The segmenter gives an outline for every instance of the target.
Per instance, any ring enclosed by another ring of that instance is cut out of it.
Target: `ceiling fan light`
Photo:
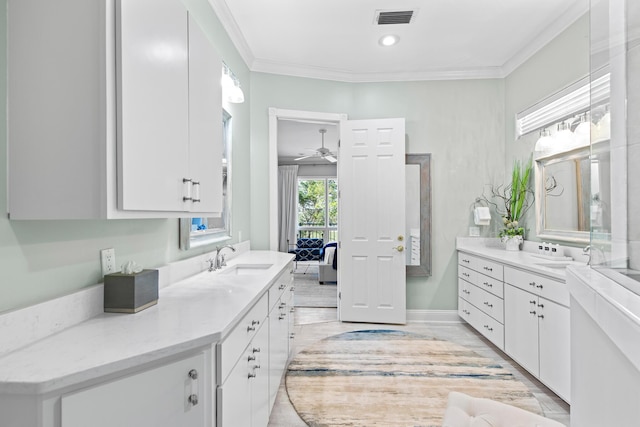
[[[379,43],[381,46],[388,47],[392,46],[398,43],[399,39],[399,37],[395,35],[385,35],[379,39]]]

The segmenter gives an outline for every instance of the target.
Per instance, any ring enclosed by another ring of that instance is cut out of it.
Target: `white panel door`
[[[193,18],[189,15],[189,179],[192,179],[193,186],[191,206],[189,210],[193,212],[222,212],[222,141],[223,137],[222,124],[222,98],[220,81],[221,75],[222,61],[216,50]]]
[[[185,211],[183,197],[184,180],[188,175],[188,44],[187,10],[179,0],[139,0],[131,1],[119,0],[118,5],[117,23],[119,30],[117,43],[118,55],[118,145],[120,208],[126,210]]]
[[[403,118],[348,121],[341,121],[338,176],[340,194],[339,203],[340,242],[338,267],[340,299],[340,320],[347,321],[406,324],[406,297],[405,242],[405,124]]]

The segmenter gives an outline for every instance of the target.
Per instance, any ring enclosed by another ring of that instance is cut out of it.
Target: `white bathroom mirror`
[[[431,276],[431,193],[430,154],[406,154],[407,198],[407,229],[405,233],[406,237],[407,261],[406,276]]]
[[[536,215],[537,235],[542,240],[555,240],[579,243],[589,243],[591,228],[602,222],[603,215],[607,215],[606,207],[602,206],[600,190],[594,192],[591,188],[610,189],[606,173],[600,173],[609,166],[607,142],[602,142],[593,146],[593,154],[590,146],[582,147],[568,151],[537,158],[535,164],[535,179]]]

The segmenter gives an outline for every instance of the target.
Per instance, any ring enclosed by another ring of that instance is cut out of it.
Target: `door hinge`
[[[341,292],[339,292],[338,295],[338,299],[341,299]]]
[[[338,143],[338,147],[342,146],[341,145],[341,141],[339,138]]]

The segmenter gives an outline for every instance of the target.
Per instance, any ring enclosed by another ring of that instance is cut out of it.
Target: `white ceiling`
[[[278,120],[278,157],[281,162],[293,162],[293,159],[303,156],[312,155],[316,149],[322,146],[322,134],[318,131],[322,129],[328,130],[324,136],[324,146],[334,153],[337,153],[338,139],[338,130],[337,125],[328,123],[322,124],[288,120]],[[303,163],[329,164],[329,161],[317,158],[310,158],[296,163]]]
[[[352,82],[484,78],[503,78],[588,11],[590,0],[268,0],[209,0],[233,42],[251,71]],[[287,121],[279,121],[278,156],[290,159],[311,153],[322,144],[319,128],[328,128],[324,145],[335,152],[337,148],[337,130],[335,126]],[[414,15],[410,24],[378,25],[375,18],[377,11],[392,11],[413,9]],[[395,47],[381,47],[378,42],[383,34],[396,34],[401,40]]]
[[[274,0],[268,1],[246,0],[209,0],[235,45],[250,69],[256,71],[351,82],[504,77],[588,10],[589,0]],[[376,10],[415,10],[411,24],[378,25],[375,21]],[[383,47],[378,44],[379,37],[389,33],[397,34],[401,41],[394,47]]]

